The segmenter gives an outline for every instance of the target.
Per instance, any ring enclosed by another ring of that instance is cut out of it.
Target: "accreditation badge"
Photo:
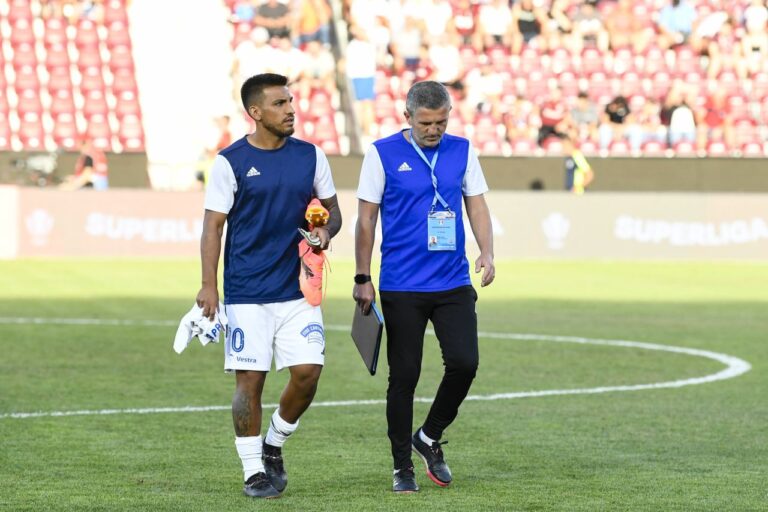
[[[452,251],[456,250],[456,215],[451,211],[431,211],[428,215],[428,250],[433,251]]]

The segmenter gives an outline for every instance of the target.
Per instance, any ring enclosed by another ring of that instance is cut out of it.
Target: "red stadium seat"
[[[12,25],[21,20],[25,20],[31,23],[33,19],[33,15],[30,6],[30,2],[27,0],[12,0],[9,2],[7,18]]]
[[[94,146],[102,150],[110,151],[112,146],[111,139],[112,134],[107,117],[105,116],[96,115],[87,120],[86,134],[93,142]]]
[[[131,42],[130,35],[128,31],[128,24],[119,21],[108,24],[107,27],[106,43],[108,48],[112,48],[116,46],[131,46]]]
[[[693,157],[697,155],[697,153],[694,144],[688,141],[680,141],[673,146],[673,149],[676,156],[683,157]]]
[[[75,116],[68,113],[53,117],[53,124],[52,137],[57,146],[64,149],[73,150],[77,148],[79,136]]]
[[[68,41],[66,29],[67,27],[65,20],[58,18],[50,18],[45,21],[45,30],[43,40],[45,46],[48,47],[55,45],[67,46],[66,45]]]
[[[11,34],[10,39],[11,45],[15,47],[24,44],[34,45],[36,38],[31,20],[22,18],[11,24]]]
[[[64,67],[68,69],[70,65],[70,59],[66,45],[62,44],[52,44],[46,48],[45,68],[50,72],[52,69]]]
[[[768,156],[768,154],[762,144],[758,141],[745,142],[741,147],[741,152],[744,157],[761,157]]]
[[[118,132],[118,138],[126,151],[144,151],[144,134],[140,118],[133,116],[127,116],[121,120]]]
[[[126,45],[116,45],[110,50],[109,66],[111,71],[114,72],[119,69],[127,69],[132,71],[134,68],[134,64],[131,47]]]
[[[723,157],[728,156],[729,152],[727,147],[723,140],[713,140],[708,143],[706,149],[707,155],[711,157]]]
[[[80,91],[84,94],[94,90],[103,91],[105,88],[104,78],[100,68],[94,67],[90,67],[81,70],[81,80],[79,85]]]
[[[35,66],[24,66],[16,69],[16,79],[15,77],[14,87],[18,94],[20,94],[24,91],[31,90],[36,94],[40,87],[40,81]]]
[[[376,119],[379,120],[390,117],[395,117],[398,115],[395,102],[389,94],[381,94],[376,96],[374,103],[374,108]]]
[[[641,153],[645,156],[659,157],[664,156],[667,150],[666,145],[658,141],[651,140],[646,142],[642,144],[641,149]]]
[[[56,68],[49,69],[49,79],[47,87],[51,95],[55,91],[62,89],[72,90],[72,82],[69,68],[59,67]]]
[[[76,26],[76,32],[74,42],[79,49],[93,47],[97,47],[100,41],[98,31],[98,27],[96,23],[87,19],[81,19]]]
[[[531,155],[536,152],[536,142],[532,140],[527,138],[521,137],[510,141],[511,146],[513,155],[520,156]]]
[[[674,53],[675,57],[674,71],[679,76],[684,76],[693,73],[700,74],[702,70],[700,64],[700,56],[690,47],[686,45],[677,48]]]
[[[62,115],[66,115],[75,116],[75,105],[72,90],[68,88],[63,88],[55,91],[51,91],[51,101],[50,112],[53,117],[58,117]]]
[[[96,46],[86,46],[79,49],[78,57],[76,62],[78,67],[81,71],[90,68],[95,68],[99,69],[99,73],[101,73],[100,69],[102,65],[102,60],[99,48]]]
[[[121,0],[106,0],[104,3],[104,24],[109,25],[115,22],[128,23],[128,19],[125,6]]]
[[[608,149],[611,156],[618,156],[620,157],[629,156],[631,153],[629,144],[626,140],[620,139],[611,142]]]
[[[34,46],[29,44],[23,44],[13,48],[13,57],[12,62],[14,69],[17,69],[24,66],[37,66],[37,58]]]
[[[588,76],[593,74],[593,73],[605,71],[605,60],[603,54],[595,48],[585,48],[582,52],[580,59],[581,64],[579,68],[584,74]]]
[[[42,105],[38,91],[29,89],[19,92],[19,94],[16,109],[20,118],[31,114],[39,118],[42,113]]]
[[[112,87],[113,93],[118,94],[127,91],[137,92],[137,87],[134,75],[133,70],[120,69],[114,72]]]
[[[20,126],[17,134],[25,150],[40,150],[44,149],[44,143],[45,135],[40,116],[34,113],[28,113],[20,117]]]
[[[0,113],[0,150],[9,150],[11,147],[11,131],[7,115],[1,112]]]
[[[86,119],[90,119],[94,117],[105,117],[108,115],[109,109],[105,96],[101,90],[91,90],[84,97],[84,102],[82,112]]]
[[[132,116],[141,117],[141,111],[137,96],[134,91],[124,91],[116,96],[116,100],[115,113],[119,120],[127,116]],[[298,127],[301,123],[297,123]]]

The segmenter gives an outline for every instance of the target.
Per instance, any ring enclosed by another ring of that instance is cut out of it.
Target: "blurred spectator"
[[[587,187],[591,184],[594,179],[594,172],[584,155],[576,146],[574,142],[568,135],[562,137],[562,150],[565,157],[564,165],[565,169],[565,189],[575,194],[580,195],[584,193]]]
[[[584,46],[596,47],[602,52],[607,52],[609,45],[609,36],[603,24],[600,13],[595,7],[595,0],[583,0],[573,18],[572,29],[572,48],[575,53],[580,53]]]
[[[396,74],[400,74],[405,70],[415,71],[419,68],[421,57],[422,41],[423,29],[420,22],[415,18],[408,16],[405,19],[403,28],[393,35],[390,50],[393,56],[393,69]]]
[[[374,110],[376,62],[377,53],[376,48],[368,39],[365,32],[359,27],[353,25],[348,29],[351,39],[348,44],[344,66],[347,75],[351,80],[354,94],[353,95],[355,109],[363,134],[367,136],[374,136]]]
[[[448,0],[425,0],[422,4],[423,18],[427,37],[430,42],[435,41],[441,38],[443,34],[450,34],[453,38],[456,34],[453,24],[451,22],[453,15],[453,10]],[[453,41],[454,45],[458,41]]]
[[[259,0],[239,0],[234,4],[231,21],[235,23],[243,22],[246,23],[251,23],[254,18],[255,17]]]
[[[461,56],[457,47],[451,40],[449,34],[444,34],[440,36],[429,46],[428,55],[433,68],[433,72],[430,79],[441,83],[446,86],[453,87],[460,81],[463,75],[463,64]]]
[[[548,98],[541,105],[539,114],[541,120],[541,124],[537,138],[537,143],[542,147],[546,139],[550,137],[561,137],[565,135],[568,127],[567,118],[566,106],[562,96],[562,91],[558,88],[552,88],[549,92]]]
[[[659,14],[657,27],[659,31],[658,40],[659,45],[663,48],[669,48],[686,43],[691,33],[693,25],[697,15],[695,9],[685,0],[670,0],[670,3],[662,8]]]
[[[496,72],[490,62],[485,57],[479,67],[475,68],[467,73],[465,80],[467,90],[465,103],[471,106],[475,112],[479,112],[485,114],[490,114],[495,121],[499,123],[502,121],[501,96],[503,92],[504,84],[501,75]]]
[[[727,94],[723,89],[717,88],[706,100],[703,106],[696,111],[696,123],[698,127],[697,134],[697,147],[701,150],[705,150],[709,141],[723,141],[730,148],[734,147],[733,120]]]
[[[304,65],[299,83],[299,93],[301,98],[309,98],[312,90],[323,90],[333,94],[337,91],[335,74],[336,66],[335,60],[329,49],[324,46],[318,41],[310,41],[306,46],[305,50],[306,58],[303,59]]]
[[[627,133],[631,149],[633,153],[637,154],[642,151],[643,146],[649,142],[658,142],[662,147],[666,147],[667,143],[667,128],[661,122],[661,105],[657,100],[650,98],[645,101],[639,112],[633,116],[633,123],[627,127]]]
[[[248,78],[259,73],[274,72],[278,64],[278,57],[276,51],[269,43],[269,33],[264,27],[255,27],[251,32],[249,38],[243,41],[235,48],[233,62],[232,72],[234,95],[239,105],[240,89],[243,82]]]
[[[61,189],[68,190],[74,190],[90,188],[97,190],[106,190],[108,187],[108,170],[107,159],[104,152],[94,146],[91,138],[84,138],[81,142],[80,153],[76,161],[73,174],[67,176],[60,186]]]
[[[709,58],[709,62],[706,75],[710,78],[717,78],[723,70],[733,70],[740,79],[746,79],[747,75],[747,68],[741,53],[741,47],[735,34],[736,22],[734,18],[729,17],[716,34],[711,39],[705,39],[706,45],[706,53]]]
[[[696,144],[696,126],[695,117],[690,106],[693,103],[687,99],[680,88],[674,88],[670,93],[671,98],[670,105],[672,108],[669,123],[669,131],[668,133],[670,145],[674,148],[680,142],[685,141]]]
[[[507,111],[504,117],[506,132],[506,138],[512,145],[516,141],[522,139],[534,141],[537,137],[538,127],[538,120],[534,119],[537,115],[536,108],[532,102],[522,96],[516,96],[513,102],[507,106]]]
[[[303,51],[293,45],[291,40],[287,37],[282,37],[277,39],[277,46],[274,48],[275,56],[274,72],[286,76],[291,84],[297,82],[306,66],[305,63],[307,57]]]
[[[625,130],[628,118],[631,112],[627,99],[620,95],[615,97],[607,104],[603,113],[599,130],[600,149],[608,149],[612,141],[622,140],[625,136]]]
[[[569,39],[574,25],[566,12],[570,4],[570,0],[552,0],[548,14],[547,26],[548,48],[553,49],[569,46],[565,42]]]
[[[598,140],[598,134],[599,115],[598,108],[591,100],[585,90],[578,93],[576,102],[570,113],[570,119],[573,131],[572,137],[576,140]]]
[[[287,5],[276,0],[266,0],[263,4],[258,7],[253,22],[257,25],[266,28],[269,34],[270,38],[279,38],[290,37],[291,19],[290,9]]]
[[[481,52],[483,48],[482,43],[482,38],[476,22],[477,10],[471,0],[457,0],[453,2],[453,27],[459,37],[459,44],[472,46],[477,52]]]
[[[331,32],[332,10],[327,0],[299,0],[296,19],[296,26],[295,33],[297,46],[302,46],[311,41],[318,41],[325,45],[329,45],[331,41]]]
[[[513,21],[512,11],[507,0],[491,0],[489,3],[483,4],[480,8],[478,16],[478,31],[486,49],[499,45],[509,48],[512,42],[511,38]]]
[[[543,50],[547,50],[547,40],[543,37],[538,37],[546,31],[548,23],[547,14],[542,8],[535,4],[533,0],[519,0],[512,8],[512,53],[517,54],[521,52],[523,45],[529,45]]]
[[[227,114],[214,118],[211,131],[207,135],[207,140],[206,145],[200,158],[199,167],[196,177],[195,186],[201,189],[208,183],[208,176],[214,160],[218,153],[229,146],[232,142],[232,135],[230,129],[230,118]]]
[[[74,19],[87,19],[99,24],[103,23],[104,19],[104,6],[103,4],[104,0],[80,0],[75,4],[74,15]]]
[[[768,70],[767,62],[768,60],[768,14],[764,2],[757,0],[753,0],[744,13],[746,33],[742,38],[742,54],[745,59],[745,65],[749,74],[754,74],[759,72]]]
[[[652,27],[644,24],[643,20],[634,14],[633,9],[634,4],[633,0],[619,0],[615,8],[606,17],[605,24],[609,35],[610,47],[614,50],[622,48],[630,48],[637,53],[642,52],[655,37],[654,31]]]
[[[708,43],[715,38],[729,18],[728,13],[723,10],[716,10],[702,17],[698,17],[694,23],[690,39],[690,44],[693,49],[699,53],[706,53]]]

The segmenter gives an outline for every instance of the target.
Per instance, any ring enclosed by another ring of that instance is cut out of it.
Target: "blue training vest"
[[[219,153],[230,162],[237,184],[233,205],[228,214],[226,240],[224,255],[224,292],[226,304],[259,304],[294,300],[302,297],[299,287],[298,228],[307,226],[304,216],[307,205],[312,197],[317,161],[315,145],[289,137],[280,149],[266,150],[253,147],[244,137]]]
[[[383,291],[435,292],[448,290],[470,284],[469,266],[465,253],[465,239],[462,204],[463,200],[462,185],[467,168],[469,145],[468,139],[444,134],[438,148],[439,153],[435,170],[439,192],[456,215],[456,237],[457,251],[428,251],[427,218],[434,196],[429,166],[423,161],[401,131],[391,136],[374,143],[380,157],[385,175],[385,186],[380,208],[382,223],[382,262],[379,288]],[[425,148],[426,157],[430,159],[435,152]],[[438,201],[435,209],[442,209]]]

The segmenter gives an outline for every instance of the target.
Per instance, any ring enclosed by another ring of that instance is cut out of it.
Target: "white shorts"
[[[291,301],[263,304],[233,304],[224,306],[228,321],[225,349],[225,371],[243,370],[258,371],[270,371],[272,364],[273,353],[277,371],[287,367],[304,364],[324,365],[325,341],[321,307],[312,306],[303,298]]]

